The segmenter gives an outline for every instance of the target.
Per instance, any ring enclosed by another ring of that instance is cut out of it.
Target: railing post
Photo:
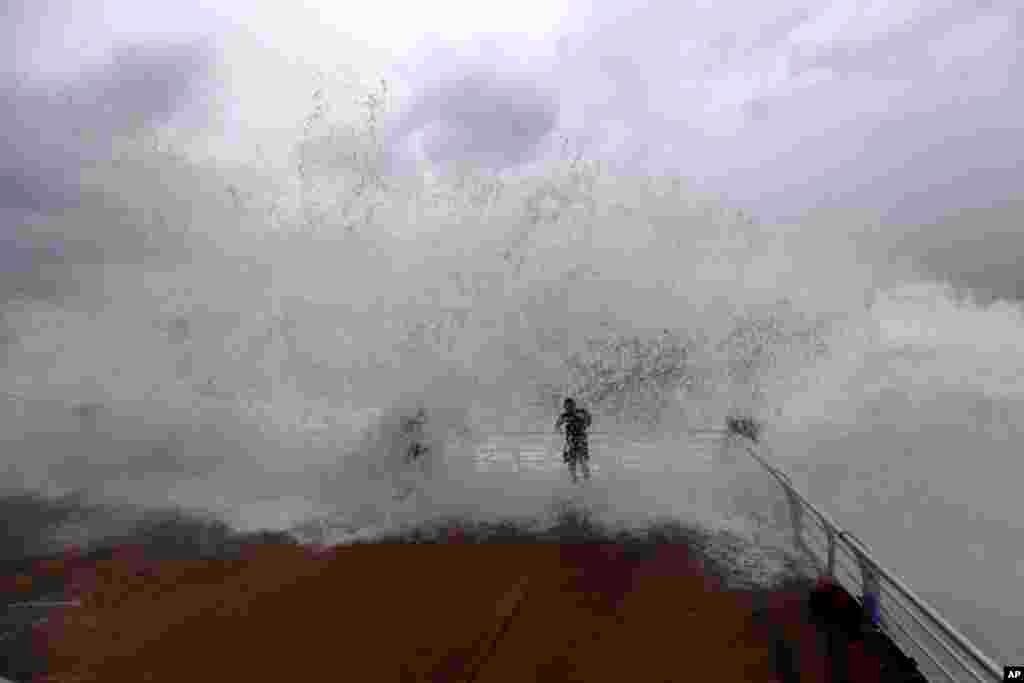
[[[828,539],[827,576],[831,579],[835,578],[836,543],[836,536],[835,532],[827,523],[824,527],[826,531]]]
[[[789,506],[791,522],[794,536],[794,543],[797,545],[803,545],[803,532],[802,517],[803,511],[799,501],[795,497],[787,486],[782,486]]]
[[[858,565],[861,573],[862,583],[862,603],[865,614],[872,624],[876,626],[881,626],[880,603],[880,582],[878,574],[864,558],[860,552],[855,550]]]
[[[807,545],[804,539],[803,530],[803,506],[789,485],[780,478],[777,479],[786,496],[790,514],[790,519],[793,532],[793,539],[794,545],[802,551],[812,562],[820,571],[820,561],[817,556]]]

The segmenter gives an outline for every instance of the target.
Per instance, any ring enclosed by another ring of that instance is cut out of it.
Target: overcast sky
[[[234,52],[239,36],[292,64],[344,65],[368,78],[387,75],[404,97],[393,134],[397,158],[470,159],[493,167],[513,169],[551,151],[563,133],[586,144],[591,154],[616,159],[632,170],[675,169],[770,219],[839,204],[889,216],[894,223],[911,225],[1019,196],[1024,143],[1019,48],[1023,9],[1014,0],[927,0],[779,2],[520,2],[501,8],[466,2],[413,3],[383,0],[353,11],[350,4],[311,0],[274,7],[250,7],[231,0],[210,8],[187,2],[158,7],[120,0],[5,0],[0,31],[4,69],[0,76],[0,202],[6,210],[52,211],[75,200],[77,167],[102,152],[115,132],[202,112],[215,63],[229,63],[227,120],[294,130],[294,111],[278,101],[292,84],[251,66],[250,55]],[[964,234],[962,222],[912,233],[901,242],[920,268],[1002,296],[1019,296],[1020,285],[1004,264],[992,278],[985,276],[986,259],[1013,263],[1024,248],[1014,217],[1003,209],[996,227],[974,224],[962,265],[933,254]],[[3,263],[26,262],[7,248]]]

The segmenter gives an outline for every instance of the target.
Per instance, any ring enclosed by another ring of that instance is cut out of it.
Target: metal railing
[[[770,463],[770,448],[724,429],[703,428],[688,430],[689,435],[732,439],[765,471],[778,483],[787,501],[794,545],[818,568],[819,575],[831,578],[858,599],[873,623],[916,663],[919,670],[929,681],[974,682],[1003,681],[1002,669],[920,597],[900,578],[880,564],[872,555],[867,545],[851,532],[844,529],[805,497],[793,484],[789,476]],[[502,436],[544,436],[550,432],[524,431],[520,432],[501,432]],[[591,436],[618,436],[617,432],[595,432]]]
[[[956,683],[967,681],[1003,681],[1003,671],[933,608],[913,592],[905,582],[880,564],[861,540],[840,526],[799,492],[787,475],[769,463],[759,451],[771,452],[767,447],[721,429],[722,437],[734,439],[780,485],[787,500],[795,545],[817,565],[821,574],[833,579],[859,600],[873,622],[909,657],[915,660],[920,671],[930,681],[949,681]],[[811,524],[820,532],[816,539]]]

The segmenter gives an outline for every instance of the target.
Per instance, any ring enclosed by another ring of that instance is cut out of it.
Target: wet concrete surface
[[[914,681],[878,635],[824,616],[811,602],[813,586],[807,581],[753,590],[727,589],[696,551],[684,544],[554,543],[471,544],[454,537],[447,544],[359,544],[318,552],[299,546],[256,546],[232,560],[149,561],[129,551],[107,561],[55,561],[35,567],[38,574],[67,581],[64,597],[82,599],[79,607],[51,608],[44,623],[21,624],[16,647],[36,649],[35,671],[24,656],[20,669],[0,672],[16,681],[271,681],[337,678],[367,681],[683,681],[731,679],[785,683],[792,681]]]

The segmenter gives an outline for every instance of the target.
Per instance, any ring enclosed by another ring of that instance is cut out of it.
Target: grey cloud
[[[113,60],[103,68],[88,72],[72,83],[60,84],[9,81],[0,85],[0,129],[4,133],[0,147],[0,198],[3,208],[19,208],[39,212],[60,208],[73,202],[77,194],[77,175],[80,165],[103,154],[116,134],[130,132],[148,124],[164,122],[188,102],[211,62],[211,47],[202,43],[190,45],[124,47],[116,51]]]
[[[884,260],[895,267],[908,266],[923,276],[948,281],[956,288],[967,291],[983,305],[997,299],[1024,299],[1024,279],[1019,266],[1021,256],[1024,252],[1024,233],[1020,228],[1024,210],[1024,201],[1017,199],[986,206],[982,205],[959,210],[953,214],[902,233],[895,242],[873,245],[875,252],[872,256],[879,261]]]
[[[468,159],[489,168],[501,169],[531,161],[538,144],[556,127],[559,111],[557,98],[538,83],[501,65],[477,65],[450,54],[433,64],[431,68],[444,74],[416,92],[391,132],[394,144],[401,145],[418,132],[423,135],[424,153],[434,164]]]
[[[880,79],[903,78],[918,80],[931,77],[941,71],[929,51],[931,45],[953,31],[980,19],[1008,16],[991,8],[963,3],[945,2],[932,4],[928,11],[909,23],[898,26],[868,41],[840,42],[823,45],[809,51],[793,50],[790,55],[796,74],[813,69],[828,69],[840,75],[868,74]],[[966,61],[963,68],[970,68]]]
[[[0,302],[9,300],[25,298],[47,298],[55,296],[58,284],[52,273],[46,271],[46,267],[59,263],[62,258],[62,251],[59,245],[39,245],[9,237],[0,240]],[[13,223],[19,217],[0,211],[0,221],[7,214]]]
[[[74,54],[64,45],[84,40],[124,40],[115,34],[94,36],[72,22],[71,4],[63,0],[49,0],[35,4],[23,2],[6,3],[2,12],[11,20],[0,24],[0,150],[0,302],[21,298],[51,298],[74,284],[69,271],[58,266],[82,250],[70,243],[36,234],[33,217],[49,215],[77,206],[82,199],[80,177],[84,165],[107,158],[116,136],[168,121],[192,109],[201,109],[214,58],[214,45],[210,40],[170,43],[115,44],[106,63],[84,60],[80,65],[66,63]],[[50,60],[64,76],[45,70]]]
[[[784,41],[795,29],[809,20],[813,14],[807,8],[801,7],[791,10],[776,17],[770,18],[759,29],[751,47],[760,48],[775,46]]]
[[[75,113],[77,125],[89,125],[103,134],[110,135],[116,132],[125,132],[144,125],[165,122],[190,101],[189,97],[197,94],[199,85],[213,62],[212,47],[206,40],[190,44],[166,45],[140,45],[126,46],[117,50],[109,67],[89,75],[72,88],[71,98],[83,101]]]

